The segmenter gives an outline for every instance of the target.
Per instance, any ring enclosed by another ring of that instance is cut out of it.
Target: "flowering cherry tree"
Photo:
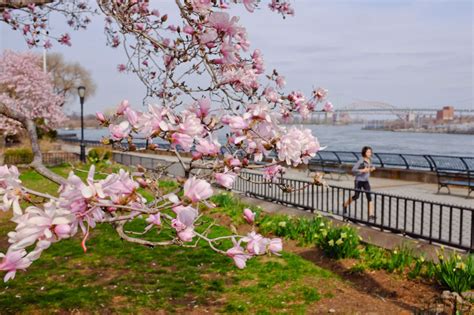
[[[150,7],[150,2],[137,0],[97,1],[98,10],[105,15],[105,28],[108,46],[125,49],[128,60],[118,68],[135,74],[147,88],[147,96],[156,100],[143,111],[134,110],[126,99],[120,103],[115,114],[111,118],[97,112],[97,119],[110,130],[110,137],[103,140],[107,143],[124,143],[128,149],[135,150],[132,138],[139,136],[148,138],[150,150],[157,149],[156,141],[166,141],[185,171],[186,178],[178,178],[179,188],[171,194],[161,195],[153,174],[141,167],[133,174],[122,170],[101,180],[94,180],[95,170],[92,166],[85,182],[72,172],[66,180],[60,180],[61,185],[58,198],[22,187],[16,167],[1,166],[0,171],[0,193],[3,197],[3,210],[13,209],[13,221],[19,225],[9,235],[10,247],[4,256],[0,269],[7,272],[5,280],[12,278],[17,270],[27,268],[52,243],[82,232],[82,246],[85,251],[90,229],[99,224],[112,223],[122,239],[148,246],[172,245],[191,246],[189,242],[206,241],[212,249],[233,259],[237,267],[243,268],[248,258],[268,253],[278,254],[282,248],[282,240],[265,238],[254,231],[246,235],[231,235],[214,238],[208,236],[211,226],[200,232],[196,228],[201,218],[198,210],[202,204],[212,207],[208,199],[213,195],[213,183],[229,189],[238,177],[247,180],[243,169],[262,170],[264,174],[263,184],[271,183],[287,192],[295,189],[281,184],[279,180],[287,168],[308,162],[321,148],[309,129],[294,127],[287,128],[280,123],[290,121],[295,113],[305,118],[313,111],[330,111],[333,105],[325,102],[327,91],[318,87],[308,98],[300,91],[284,92],[285,78],[275,70],[266,72],[262,52],[257,49],[252,50],[245,27],[239,23],[239,18],[230,15],[228,8],[232,5],[243,5],[250,14],[259,7],[261,1],[253,0],[176,0],[175,4],[180,17],[179,21],[172,23],[166,13]],[[33,20],[35,15],[45,18],[56,10],[67,17],[73,3],[75,10],[91,11],[85,1],[52,1],[45,5],[3,10],[3,21],[17,28]],[[285,17],[295,13],[287,1],[271,0],[268,8]],[[165,228],[175,231],[171,239],[157,242],[146,238],[147,233]],[[148,224],[141,233],[125,231],[125,224],[142,217]],[[154,193],[154,199],[148,203],[139,192],[140,185]],[[34,197],[44,200],[24,209],[20,208],[20,202]],[[242,217],[252,225],[256,214],[249,209],[245,209]],[[87,24],[80,14],[74,14],[73,26]],[[70,45],[70,36],[55,37],[62,44]],[[230,239],[234,245],[230,248],[221,248],[223,239]],[[182,152],[189,152],[193,158],[189,161],[182,157]],[[227,134],[224,140],[217,135],[223,132]],[[31,26],[25,36],[32,37]]]

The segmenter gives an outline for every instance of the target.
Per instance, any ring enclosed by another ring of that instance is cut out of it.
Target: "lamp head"
[[[84,86],[79,86],[78,89],[78,94],[81,99],[83,99],[85,96],[86,87]]]

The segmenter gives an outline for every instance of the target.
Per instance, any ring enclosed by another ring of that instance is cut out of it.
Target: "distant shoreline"
[[[440,130],[424,129],[408,128],[404,129],[386,128],[370,128],[364,127],[361,129],[371,131],[384,131],[401,132],[420,133],[441,134],[467,135],[474,135],[474,129],[464,130]]]

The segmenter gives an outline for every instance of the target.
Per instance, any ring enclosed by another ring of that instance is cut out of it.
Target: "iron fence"
[[[427,171],[438,171],[467,172],[474,173],[474,157],[438,155],[424,155],[400,153],[374,153],[373,158],[373,164],[379,168],[398,168],[410,170]],[[316,164],[328,163],[341,164],[355,164],[361,157],[360,152],[346,151],[334,151],[324,150],[319,152],[310,162]],[[86,146],[94,147],[99,146],[108,146],[97,140],[84,140]],[[80,144],[80,139],[65,137],[59,137],[64,142],[74,144]],[[170,150],[170,144],[163,142],[155,144],[161,149],[166,150]],[[147,143],[143,140],[134,142],[137,148],[145,148]],[[226,153],[225,147],[220,150],[222,154]],[[182,151],[180,147],[178,151]]]
[[[441,170],[445,171],[464,172],[469,171],[474,173],[474,157],[464,157],[440,155],[423,155],[399,153],[373,153],[373,163],[376,167],[383,168],[397,168],[418,170],[431,171]],[[359,152],[347,151],[332,151],[324,150],[318,152],[316,156],[311,161],[311,163],[326,163],[328,162],[338,164],[354,164],[361,158],[361,154]]]
[[[79,154],[70,152],[64,152],[46,152],[42,154],[43,163],[48,166],[54,166],[66,163],[74,163],[79,162]],[[33,161],[33,157],[32,153],[27,155],[6,155],[5,158],[4,163],[8,165],[15,165],[28,164]]]
[[[474,251],[474,209],[466,207],[376,192],[371,193],[373,205],[375,220],[369,220],[368,213],[368,203],[366,195],[362,192],[357,200],[344,209],[344,201],[355,193],[355,189],[331,185],[325,187],[303,180],[284,178],[277,183],[269,184],[264,183],[262,174],[246,172],[242,174],[244,179],[238,178],[234,184],[233,189],[247,195],[311,211],[317,211],[334,215],[340,219],[375,227],[383,231],[387,231],[454,247],[472,252]]]

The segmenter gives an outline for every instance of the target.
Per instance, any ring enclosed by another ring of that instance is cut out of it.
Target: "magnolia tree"
[[[156,185],[156,176],[141,167],[131,174],[123,170],[102,180],[95,180],[92,166],[85,182],[72,172],[66,180],[45,175],[61,184],[58,198],[25,188],[18,178],[18,170],[13,166],[0,168],[0,192],[3,196],[3,210],[13,209],[13,220],[17,225],[15,231],[9,233],[10,246],[0,266],[6,273],[5,280],[12,278],[18,269],[25,269],[53,243],[81,232],[84,251],[91,228],[102,223],[111,223],[124,240],[148,246],[172,245],[193,246],[200,240],[207,242],[212,249],[233,259],[238,268],[243,268],[250,257],[269,253],[278,254],[282,248],[281,239],[268,239],[253,231],[246,235],[231,235],[214,238],[208,237],[211,226],[197,230],[201,217],[198,210],[201,204],[213,206],[208,200],[213,194],[213,183],[230,189],[236,179],[250,180],[242,170],[263,170],[264,178],[261,184],[271,184],[287,192],[297,189],[282,184],[281,179],[286,167],[306,163],[322,148],[309,129],[285,127],[280,123],[290,121],[295,112],[305,118],[313,111],[331,111],[332,104],[325,102],[326,90],[318,88],[308,98],[299,91],[284,93],[285,78],[274,70],[266,73],[261,50],[251,50],[245,27],[239,23],[239,18],[229,14],[228,9],[231,5],[243,5],[250,14],[256,10],[261,2],[256,0],[226,1],[196,0],[174,1],[180,18],[172,24],[166,13],[151,7],[147,0],[97,1],[98,10],[105,15],[105,29],[110,47],[124,47],[128,59],[118,70],[134,73],[146,85],[149,96],[158,100],[144,111],[135,111],[126,100],[121,102],[115,114],[109,117],[97,112],[98,120],[110,130],[110,138],[104,140],[108,143],[117,142],[128,144],[128,149],[134,149],[133,138],[138,135],[149,139],[149,149],[156,149],[155,141],[167,141],[185,171],[186,178],[178,178],[179,189],[167,195],[162,195]],[[6,9],[3,13],[3,20],[16,29],[22,29],[31,45],[37,45],[36,37],[48,26],[39,24],[55,11],[65,15],[72,27],[83,27],[86,20],[78,11],[93,12],[84,1],[45,1],[46,5]],[[284,17],[295,13],[288,2],[272,0],[268,8]],[[124,228],[129,222],[143,217],[148,224],[142,232],[130,232]],[[151,241],[147,235],[165,230],[174,231],[170,240]],[[139,186],[148,188],[155,196],[149,203],[139,192]],[[255,214],[247,208],[242,215],[251,225],[254,220]],[[54,37],[62,44],[70,45],[70,36],[63,35]],[[222,239],[231,239],[233,247],[222,248]],[[34,205],[22,210],[20,201],[33,201]],[[182,157],[182,152],[191,152],[190,161]],[[217,136],[227,132],[225,140]]]

